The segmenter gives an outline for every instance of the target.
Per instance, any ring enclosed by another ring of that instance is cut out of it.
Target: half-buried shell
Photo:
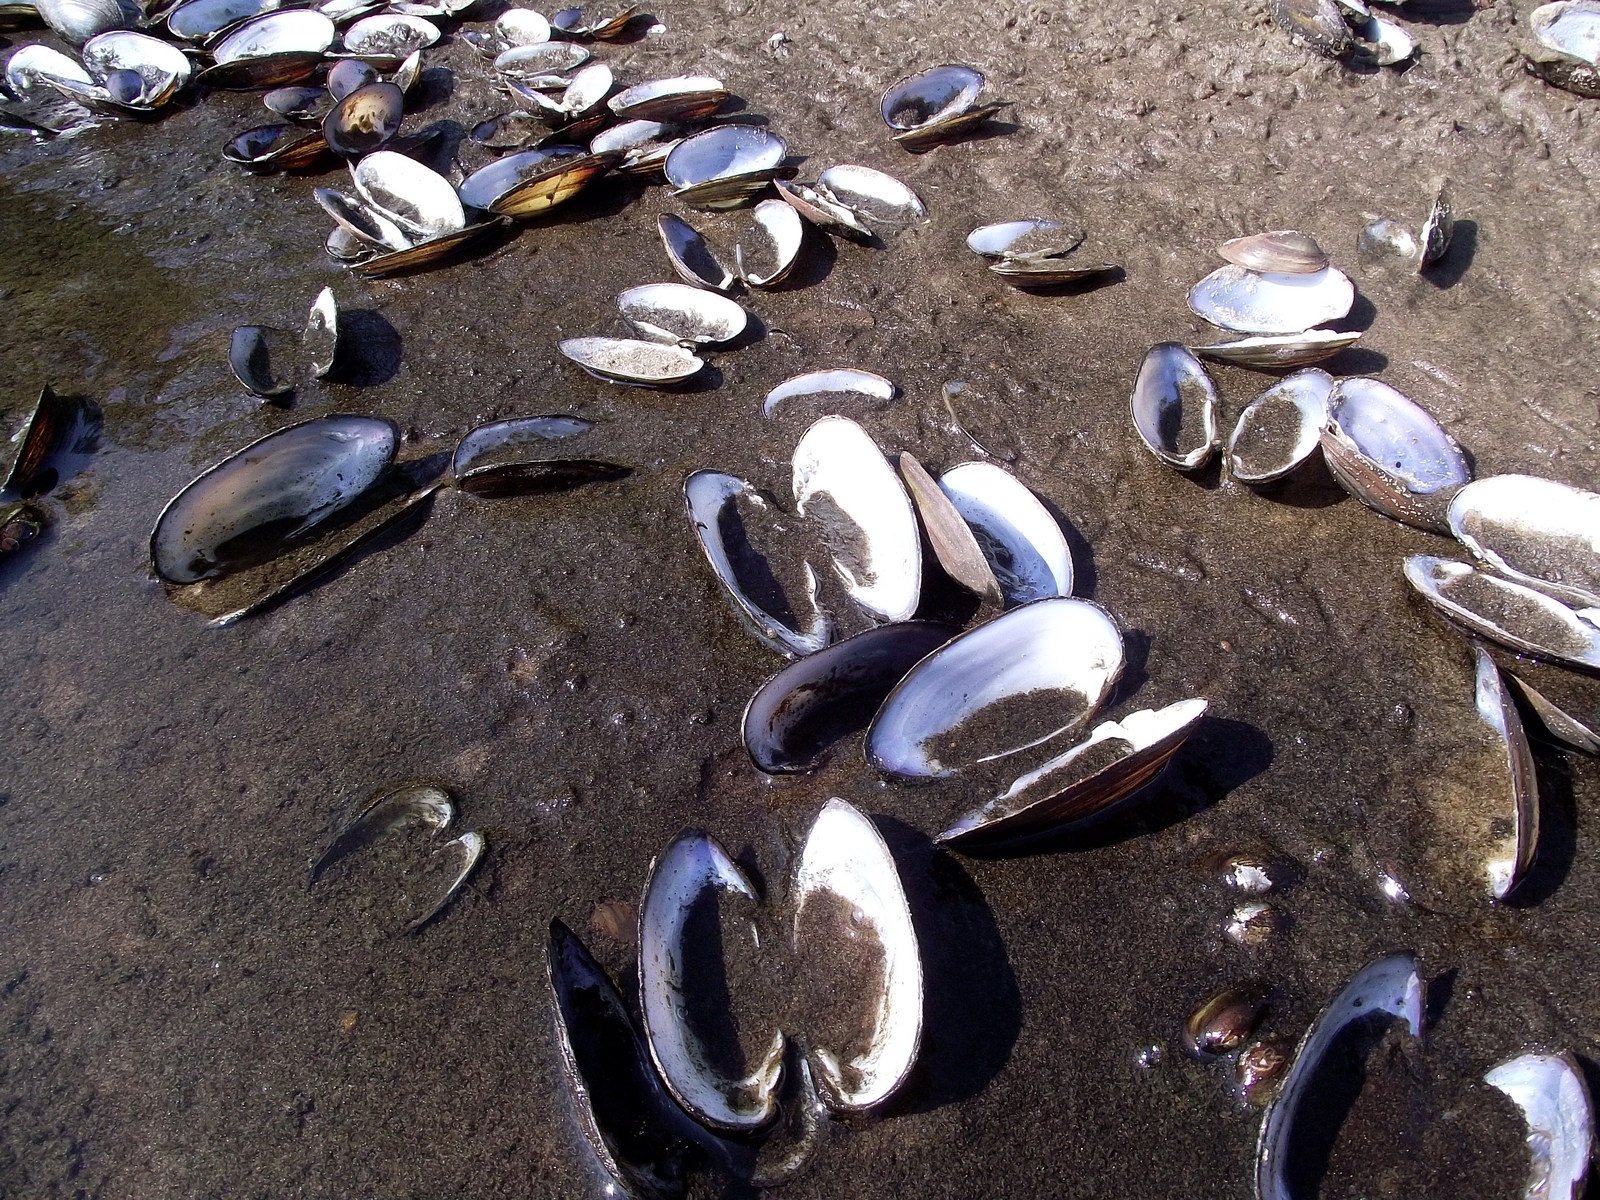
[[[699,372],[705,366],[704,361],[687,349],[654,341],[600,337],[567,338],[558,343],[559,351],[596,378],[639,386],[665,387],[683,382]]]
[[[498,420],[476,427],[463,437],[452,457],[452,472],[458,489],[477,496],[495,498],[549,493],[602,479],[620,478],[628,469],[612,463],[590,459],[550,455],[546,449],[551,442],[579,435],[594,427],[591,422],[568,414]]]
[[[1526,1142],[1531,1156],[1530,1171],[1522,1200],[1576,1200],[1582,1193],[1594,1147],[1594,1121],[1590,1094],[1582,1071],[1570,1054],[1528,1053],[1498,1064],[1484,1075],[1484,1081],[1504,1093],[1521,1111],[1527,1126]]]
[[[1321,443],[1332,474],[1355,496],[1376,510],[1401,522],[1447,534],[1446,511],[1456,491],[1471,479],[1471,470],[1460,448],[1428,412],[1389,385],[1371,378],[1355,377],[1339,380],[1328,398],[1328,423]]]

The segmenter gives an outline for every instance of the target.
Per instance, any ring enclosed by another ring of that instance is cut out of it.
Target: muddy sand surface
[[[1178,1046],[1185,1016],[1220,985],[1258,979],[1275,988],[1263,1030],[1293,1038],[1351,973],[1383,951],[1415,949],[1431,986],[1427,1044],[1383,1043],[1308,1169],[1324,1195],[1515,1197],[1527,1170],[1516,1111],[1478,1080],[1495,1061],[1533,1047],[1600,1057],[1600,770],[1576,752],[1540,749],[1546,832],[1521,902],[1497,907],[1433,884],[1464,873],[1450,805],[1497,785],[1460,746],[1473,680],[1467,647],[1408,594],[1401,557],[1451,546],[1375,515],[1317,472],[1269,495],[1161,466],[1134,437],[1126,401],[1151,343],[1214,340],[1184,302],[1225,238],[1269,228],[1311,231],[1355,281],[1361,343],[1330,364],[1338,374],[1376,374],[1431,409],[1486,473],[1529,472],[1592,488],[1600,483],[1595,380],[1597,109],[1524,73],[1516,51],[1532,2],[1413,3],[1399,13],[1423,52],[1405,71],[1355,72],[1290,44],[1258,0],[1108,4],[671,2],[654,9],[665,31],[598,52],[624,82],[689,71],[717,75],[817,170],[852,161],[895,172],[926,199],[930,220],[871,248],[812,234],[796,280],[745,300],[763,327],[683,392],[631,390],[592,380],[555,353],[558,338],[616,330],[615,293],[670,276],[654,227],[666,210],[728,232],[740,217],[694,217],[658,188],[611,182],[478,258],[401,280],[367,284],[330,263],[312,191],[340,175],[248,177],[218,159],[227,137],[266,118],[254,94],[212,92],[147,125],[113,123],[45,145],[14,136],[0,151],[0,402],[14,431],[43,383],[102,404],[105,432],[91,464],[47,498],[50,532],[0,564],[0,728],[0,1195],[31,1197],[571,1197],[601,1194],[564,1091],[545,975],[546,931],[558,915],[631,987],[631,915],[651,860],[688,824],[716,834],[780,902],[800,839],[830,795],[871,812],[898,856],[923,942],[925,1038],[917,1073],[887,1114],[831,1130],[781,1197],[1248,1197],[1258,1116],[1231,1094],[1231,1066],[1190,1061]],[[930,836],[988,795],[976,784],[914,789],[879,782],[851,739],[812,777],[765,781],[740,748],[742,706],[781,661],[740,628],[695,546],[680,499],[686,473],[714,466],[786,495],[789,455],[817,408],[760,415],[764,392],[798,371],[856,365],[894,379],[901,398],[857,416],[882,446],[940,470],[976,455],[941,406],[942,384],[963,381],[961,422],[1053,506],[1071,535],[1081,593],[1113,613],[1129,645],[1122,708],[1206,696],[1211,713],[1131,827],[1100,844],[993,862],[936,851]],[[584,449],[633,473],[553,495],[492,502],[445,490],[421,524],[277,609],[220,631],[168,599],[148,574],[147,537],[164,503],[205,466],[286,423],[332,412],[376,413],[399,424],[410,460],[448,452],[467,429],[495,417],[568,411],[599,422]],[[309,891],[305,869],[344,818],[381,785],[419,777],[447,785],[489,852],[462,896],[420,932],[398,935],[429,850],[415,838],[333,865]],[[248,397],[226,369],[228,331],[247,322],[294,328],[321,287],[335,291],[356,351],[339,381],[301,389],[287,411]],[[1123,267],[1105,286],[1031,295],[1005,287],[962,244],[975,224],[1068,210],[1082,217],[1091,254]],[[882,89],[913,68],[970,61],[1012,107],[977,136],[917,157],[891,143],[876,111]],[[1378,215],[1420,223],[1436,176],[1450,176],[1460,224],[1449,256],[1425,276],[1356,255],[1357,231]],[[1289,863],[1277,931],[1253,947],[1223,936],[1236,903],[1210,862],[1243,848]],[[429,120],[469,127],[505,107],[469,47],[452,37],[430,52]],[[1225,410],[1235,415],[1270,377],[1216,367]],[[1379,891],[1380,863],[1426,903],[1394,904]]]

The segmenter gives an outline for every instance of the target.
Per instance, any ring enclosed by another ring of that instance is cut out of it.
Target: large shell
[[[1578,607],[1600,607],[1600,495],[1536,476],[1504,475],[1472,481],[1456,493],[1446,514],[1450,530],[1473,554],[1499,572]]]
[[[491,212],[523,221],[541,215],[571,199],[604,174],[618,158],[617,154],[580,154],[573,156],[556,156],[541,166],[526,173],[520,181],[497,197],[490,206]]]
[[[705,362],[688,350],[678,346],[649,341],[600,337],[580,337],[561,340],[558,345],[560,352],[591,374],[606,380],[646,386],[667,386],[687,380],[703,368]]]
[[[393,151],[379,150],[365,156],[351,166],[352,181],[357,191],[368,204],[380,210],[414,238],[433,238],[463,230],[466,225],[465,213],[458,195],[447,179],[412,158]]]
[[[747,482],[719,471],[696,471],[685,480],[684,493],[690,522],[711,568],[745,622],[763,643],[791,657],[812,654],[828,644],[832,624],[816,607],[816,579],[808,564],[805,568],[810,619],[802,632],[795,605],[784,595],[765,558],[752,543],[739,511],[739,500],[764,511],[769,505]]]
[[[818,176],[817,187],[833,200],[870,222],[891,227],[901,227],[924,219],[927,214],[926,206],[911,188],[896,178],[876,169],[852,164],[840,164],[826,169]]]
[[[398,430],[387,420],[357,416],[332,416],[300,423],[262,438],[200,475],[165,507],[151,536],[151,559],[156,574],[167,583],[186,584],[223,574],[239,560],[248,560],[303,536],[354,500],[390,466],[398,444]]]
[[[1424,989],[1414,954],[1402,952],[1384,956],[1359,971],[1319,1015],[1302,1038],[1283,1083],[1264,1113],[1257,1146],[1256,1187],[1257,1200],[1294,1200],[1296,1194],[1289,1181],[1288,1172],[1296,1122],[1327,1052],[1349,1025],[1379,1013],[1404,1020],[1413,1038],[1422,1035]]]
[[[1192,312],[1218,327],[1244,333],[1271,334],[1297,333],[1346,316],[1354,303],[1354,286],[1348,277],[1332,265],[1311,273],[1260,273],[1230,264],[1211,273],[1192,288],[1187,299]]]
[[[1333,377],[1314,367],[1295,373],[1264,391],[1243,410],[1230,438],[1227,451],[1229,471],[1236,480],[1255,486],[1287,475],[1317,451],[1327,417],[1328,399],[1335,384]]]
[[[400,128],[404,115],[404,95],[400,88],[389,82],[374,82],[355,89],[344,96],[328,114],[323,123],[323,135],[331,149],[344,156],[355,158],[371,153],[391,140]]]
[[[286,10],[255,18],[237,27],[212,48],[213,57],[218,66],[240,60],[288,54],[323,54],[334,41],[337,32],[332,20],[320,13],[309,10]]]
[[[1533,588],[1474,569],[1470,564],[1424,555],[1409,556],[1403,568],[1408,581],[1425,598],[1454,623],[1510,649],[1553,662],[1600,672],[1600,630],[1563,603]]]
[[[504,196],[532,178],[536,178],[563,161],[585,157],[582,147],[561,145],[533,149],[507,155],[492,161],[466,177],[459,188],[459,198],[464,205],[487,211]]]
[[[1279,230],[1235,238],[1223,243],[1218,252],[1229,262],[1256,272],[1307,273],[1319,272],[1330,264],[1327,255],[1310,235],[1294,230]]]
[[[905,621],[915,612],[921,593],[921,538],[915,515],[900,479],[872,439],[854,422],[839,416],[827,416],[815,422],[797,444],[792,461],[792,480],[797,509],[818,531],[831,552],[834,568],[852,598],[866,611],[886,621]]]
[[[872,712],[898,681],[921,659],[960,632],[956,627],[926,622],[903,622],[877,627],[812,653],[776,673],[757,690],[746,707],[742,724],[745,747],[756,767],[772,775],[810,772],[820,765],[833,742],[867,725]]]
[[[1053,836],[1073,825],[1101,815],[1154,781],[1185,741],[1208,706],[1207,700],[1196,698],[1176,702],[1159,710],[1143,710],[1096,726],[1087,739],[1014,781],[1007,791],[983,807],[966,815],[938,836],[937,841],[968,852],[991,852],[1017,849]]]
[[[1522,1200],[1579,1200],[1594,1148],[1594,1123],[1592,1105],[1584,1075],[1570,1054],[1528,1053],[1498,1064],[1484,1075],[1484,1081],[1504,1093],[1521,1110],[1528,1128],[1526,1142],[1531,1156],[1530,1171]]]
[[[1400,521],[1437,532],[1448,532],[1444,514],[1456,490],[1471,479],[1471,471],[1461,450],[1429,413],[1388,384],[1367,377],[1339,379],[1328,399],[1329,418],[1322,444],[1331,472],[1354,495],[1374,509]]]
[[[126,31],[113,31],[94,37],[83,46],[81,53],[84,65],[102,79],[119,70],[133,70],[139,75],[143,85],[139,102],[153,106],[163,104],[189,80],[191,73],[190,61],[184,53],[170,44],[144,34]]]
[[[714,968],[698,959],[715,949],[694,938],[689,927],[695,914],[720,905],[720,896],[742,896],[752,903],[758,898],[753,884],[716,840],[693,829],[680,834],[653,864],[640,908],[639,981],[642,1016],[651,1057],[673,1097],[702,1124],[717,1130],[751,1133],[769,1122],[776,1113],[776,1088],[785,1038],[775,1030],[768,1051],[743,1078],[731,1078],[717,1067],[695,1020],[692,982],[697,973]]]
[[[1001,466],[986,462],[966,462],[944,472],[938,484],[973,530],[1009,608],[1040,598],[1071,595],[1073,585],[1073,564],[1070,550],[1059,524],[1036,495]]]
[[[973,108],[985,82],[984,76],[973,68],[958,64],[944,64],[909,76],[888,88],[881,99],[881,112],[884,120],[891,129],[902,132],[917,130],[947,122]]]
[[[7,59],[5,73],[6,85],[14,95],[22,96],[32,91],[46,80],[66,80],[86,86],[93,85],[93,79],[79,62],[58,50],[39,44],[22,46]]]
[[[1219,444],[1216,390],[1203,365],[1181,343],[1169,342],[1153,346],[1142,362],[1131,398],[1131,412],[1135,427],[1147,447],[1163,461],[1181,470],[1194,470],[1206,465]]]
[[[655,283],[627,289],[617,297],[617,307],[626,321],[643,337],[668,343],[709,344],[731,341],[744,331],[750,314],[737,302],[704,289],[673,283]]]
[[[827,1035],[812,1035],[811,1055],[818,1084],[829,1109],[843,1113],[866,1111],[887,1101],[909,1076],[920,1048],[923,1013],[923,984],[921,958],[910,910],[893,857],[874,824],[850,804],[836,798],[828,800],[809,832],[796,869],[792,892],[795,899],[794,934],[796,949],[810,963],[834,963],[842,956],[870,979],[871,995],[854,996],[847,980],[837,1003],[855,1000],[867,1010],[867,1024],[835,1045]]]
[[[868,758],[879,771],[906,779],[950,776],[962,765],[1003,757],[1040,744],[1090,720],[1124,666],[1122,640],[1112,619],[1094,603],[1070,598],[1051,598],[1023,605],[961,636],[921,661],[888,696],[868,732]]]
[[[35,6],[41,19],[68,43],[79,46],[105,31],[134,29],[142,14],[137,0],[36,0]]]

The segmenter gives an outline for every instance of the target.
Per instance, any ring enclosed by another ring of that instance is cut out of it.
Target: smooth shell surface
[[[1327,255],[1310,235],[1294,230],[1280,230],[1235,238],[1223,243],[1218,252],[1229,262],[1256,272],[1311,273],[1320,271],[1330,264]]]
[[[1526,1141],[1531,1157],[1531,1167],[1522,1200],[1575,1200],[1581,1196],[1594,1146],[1594,1122],[1590,1095],[1581,1069],[1569,1054],[1528,1053],[1499,1064],[1484,1075],[1484,1081],[1504,1093],[1521,1111],[1528,1127]]]
[[[1081,243],[1085,235],[1081,227],[1058,220],[1046,218],[1026,218],[982,226],[973,230],[966,239],[967,246],[974,252],[987,257],[1003,257],[1022,258],[1038,256],[1056,256],[1070,252]]]
[[[1541,591],[1474,569],[1470,564],[1424,555],[1412,555],[1405,560],[1404,574],[1413,587],[1452,621],[1494,642],[1548,661],[1600,671],[1600,628],[1579,616],[1577,612]]]
[[[414,237],[432,238],[460,231],[466,227],[465,213],[458,195],[447,179],[414,159],[394,151],[378,150],[365,156],[351,166],[352,181],[357,191],[368,204],[377,208]]]
[[[664,172],[669,183],[680,189],[694,187],[714,180],[775,170],[782,164],[787,153],[787,146],[782,138],[759,126],[725,125],[684,138],[668,155],[664,165]]]
[[[1196,470],[1208,461],[1218,445],[1216,390],[1203,365],[1181,343],[1169,342],[1153,346],[1141,363],[1131,400],[1132,421],[1145,444],[1161,460],[1181,470]]]
[[[97,35],[112,30],[135,28],[141,16],[141,6],[134,0],[36,0],[35,4],[39,17],[66,41],[73,45],[81,45]]]
[[[1453,491],[1470,480],[1471,470],[1459,447],[1428,412],[1388,384],[1371,378],[1353,377],[1339,380],[1328,400],[1329,417],[1323,444],[1332,474],[1363,502],[1397,520],[1446,533],[1445,512]]]
[[[1528,18],[1533,32],[1540,42],[1550,49],[1590,64],[1600,65],[1600,3],[1559,1],[1535,8]]]
[[[873,998],[871,1027],[847,1058],[842,1047],[817,1043],[811,1048],[817,1079],[830,1108],[844,1113],[871,1109],[887,1100],[909,1076],[920,1048],[923,1014],[923,984],[920,952],[909,906],[891,852],[873,823],[849,803],[836,798],[828,800],[809,832],[796,869],[792,893],[796,898],[794,930],[798,950],[808,932],[858,952],[875,952],[881,958],[879,995]],[[825,908],[820,931],[807,925],[806,913],[821,900]]]
[[[953,581],[990,603],[998,605],[1004,603],[1000,585],[972,527],[916,457],[903,450],[898,459],[899,471],[919,516],[929,544],[939,564]]]
[[[268,14],[249,21],[235,29],[213,47],[212,56],[218,65],[245,59],[283,54],[322,53],[333,43],[336,33],[334,22],[319,12],[307,10],[290,10]]]
[[[404,115],[404,95],[396,85],[386,82],[374,82],[358,88],[344,96],[325,118],[323,125],[323,135],[334,152],[353,158],[368,154],[389,141],[399,131]]]
[[[1218,327],[1244,333],[1273,334],[1295,333],[1347,316],[1354,301],[1354,286],[1348,277],[1332,265],[1311,273],[1259,273],[1231,264],[1209,274],[1192,288],[1187,299],[1192,312]]]
[[[466,177],[459,188],[459,198],[463,205],[488,211],[497,201],[529,180],[537,177],[566,161],[584,157],[582,148],[574,146],[552,146],[514,153],[492,161]]]
[[[706,344],[731,341],[744,331],[748,320],[748,312],[735,301],[700,288],[674,283],[657,283],[631,288],[617,296],[617,306],[624,318],[642,336],[656,341]]]
[[[792,462],[792,485],[798,511],[818,528],[832,555],[834,568],[850,595],[864,610],[886,621],[905,621],[915,612],[919,600],[922,568],[920,531],[911,503],[900,480],[874,441],[854,422],[839,416],[827,416],[814,423],[796,446]]]
[[[986,462],[967,462],[950,469],[939,478],[939,487],[973,530],[1009,608],[1045,597],[1070,596],[1073,586],[1073,566],[1071,553],[1059,524],[1036,495],[1001,466]]]
[[[759,202],[752,211],[753,229],[748,239],[741,239],[735,251],[738,274],[746,285],[753,287],[767,287],[776,285],[784,280],[798,259],[804,239],[804,222],[792,206],[781,200],[769,200]]]
[[[734,284],[735,276],[715,256],[703,237],[691,226],[675,214],[665,213],[658,218],[658,231],[670,262],[681,278],[694,285],[719,290],[726,290]]]
[[[169,583],[188,584],[226,572],[232,549],[242,539],[270,536],[281,543],[302,536],[355,499],[388,468],[397,448],[398,432],[389,421],[369,417],[335,416],[308,421],[268,435],[201,475],[177,495],[162,512],[151,538],[151,560],[158,576]]]
[[[1535,476],[1505,475],[1476,480],[1463,486],[1452,500],[1447,517],[1451,532],[1476,556],[1499,572],[1577,607],[1600,607],[1600,494]]]
[[[144,34],[127,31],[113,31],[96,36],[82,47],[81,54],[85,67],[102,78],[118,70],[134,70],[143,82],[143,97],[156,103],[169,96],[189,80],[191,69],[189,57],[175,46]]]
[[[906,131],[937,123],[971,108],[984,86],[984,76],[972,68],[958,64],[948,64],[929,69],[910,76],[891,86],[882,96],[881,111],[884,120],[892,129]]]
[[[809,397],[819,397],[832,407],[845,402],[860,403],[869,408],[878,408],[894,399],[897,389],[891,381],[875,373],[855,368],[831,368],[804,373],[784,381],[768,392],[763,404],[763,415],[771,417],[782,407]]]
[[[910,187],[892,176],[872,168],[848,163],[831,167],[822,172],[817,181],[818,188],[825,191],[832,199],[873,223],[896,227],[910,224],[926,217],[927,211],[922,201]]]
[[[1488,819],[1489,837],[1494,841],[1485,868],[1493,898],[1503,900],[1513,892],[1531,869],[1539,838],[1540,819],[1537,780],[1532,755],[1520,714],[1501,672],[1483,646],[1475,643],[1475,706],[1482,721],[1489,727],[1503,752],[1507,776],[1505,795],[1510,802]],[[1499,795],[1498,780],[1494,783],[1493,795]]]
[[[1124,666],[1122,639],[1110,617],[1094,603],[1071,598],[1053,598],[1021,606],[967,632],[920,662],[887,697],[868,733],[868,758],[879,771],[906,779],[949,776],[963,765],[1003,757],[1039,744],[1081,725],[1093,715]]]
[[[1269,482],[1288,474],[1316,452],[1327,417],[1328,399],[1336,381],[1325,372],[1312,367],[1290,376],[1269,388],[1249,404],[1241,414],[1228,444],[1228,464],[1231,475],[1242,483],[1255,484]]]
[[[663,386],[683,381],[702,369],[704,361],[682,347],[649,341],[600,337],[562,339],[559,346],[561,353],[591,373],[606,379],[650,386]]]
[[[1275,369],[1307,366],[1327,359],[1360,340],[1363,335],[1360,331],[1345,332],[1314,329],[1299,333],[1250,337],[1228,342],[1190,347],[1197,355],[1213,360],[1266,369]]]

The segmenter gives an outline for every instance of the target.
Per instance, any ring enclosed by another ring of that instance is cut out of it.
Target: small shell
[[[798,259],[804,240],[804,223],[793,207],[783,201],[770,199],[759,202],[751,213],[755,228],[748,239],[741,239],[734,252],[740,279],[749,287],[772,287],[782,282],[789,274]]]
[[[984,76],[973,68],[958,64],[946,64],[908,76],[886,90],[881,101],[882,118],[891,129],[902,132],[918,130],[959,116],[972,108],[985,83]]]
[[[552,26],[541,13],[531,9],[514,7],[506,9],[495,21],[495,33],[510,47],[548,43],[551,39]]]
[[[1455,219],[1447,181],[1441,181],[1438,185],[1428,214],[1424,221],[1418,240],[1420,252],[1418,266],[1420,270],[1442,259],[1447,252],[1454,229]]]
[[[338,311],[336,299],[331,288],[325,287],[318,295],[311,308],[301,338],[302,349],[308,357],[312,375],[317,379],[325,378],[332,370],[337,360],[339,347]]]
[[[1000,586],[971,526],[948,496],[915,456],[903,451],[898,458],[899,471],[919,516],[929,543],[940,565],[951,579],[988,602],[998,605],[1003,601]]]
[[[1226,261],[1253,271],[1301,274],[1318,272],[1329,265],[1328,257],[1310,235],[1295,230],[1281,230],[1235,238],[1223,243],[1218,252]]]
[[[1049,218],[1028,218],[983,226],[973,230],[966,239],[967,248],[986,257],[1022,259],[1040,257],[1055,257],[1069,253],[1082,243],[1086,233],[1080,226]]]
[[[685,344],[707,344],[731,341],[743,332],[748,320],[748,312],[734,301],[703,289],[680,284],[658,283],[628,289],[617,297],[617,305],[624,318],[641,336],[654,341]]]
[[[1185,1049],[1197,1058],[1208,1060],[1231,1053],[1241,1048],[1254,1032],[1265,1010],[1268,989],[1256,984],[1224,987],[1211,995],[1197,1007],[1185,1023],[1182,1040]]]
[[[1206,465],[1219,444],[1216,413],[1217,399],[1214,385],[1202,364],[1181,343],[1169,342],[1155,345],[1146,355],[1139,370],[1131,400],[1132,419],[1141,438],[1156,457],[1181,470],[1195,470]]]
[[[379,80],[379,72],[368,63],[359,59],[341,59],[329,69],[326,79],[327,91],[337,103],[358,89]]]

